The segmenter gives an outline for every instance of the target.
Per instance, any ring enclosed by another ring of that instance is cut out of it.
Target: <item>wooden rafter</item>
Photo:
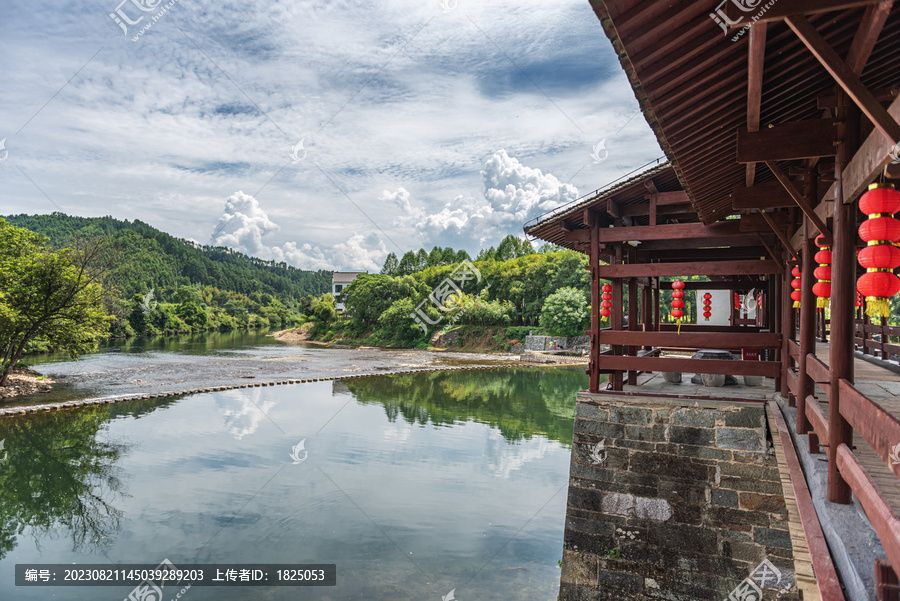
[[[729,20],[730,26],[738,28],[746,26],[752,17],[757,16],[756,24],[772,21],[780,20],[792,15],[815,14],[857,8],[877,3],[878,0],[779,0],[770,7],[760,14],[760,7],[749,11],[743,11],[734,3],[730,2],[725,5],[725,13]]]
[[[831,233],[822,219],[818,216],[813,208],[788,177],[773,161],[766,161],[767,166],[781,183],[804,213],[812,222],[819,231],[826,239],[830,245],[832,238]]]
[[[861,75],[889,15],[894,0],[885,0],[867,7],[848,54],[847,65],[857,76]]]
[[[806,18],[801,15],[792,15],[784,20],[813,54],[881,133],[893,144],[900,142],[900,125],[893,119],[861,81],[859,77],[824,39]]]
[[[754,132],[759,131],[762,88],[765,54],[767,23],[761,23],[750,28],[748,68],[748,95],[747,132]],[[748,188],[754,186],[756,170],[756,162],[746,164],[746,184]]]

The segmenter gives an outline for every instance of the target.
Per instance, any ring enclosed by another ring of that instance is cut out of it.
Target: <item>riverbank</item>
[[[45,392],[49,392],[54,381],[50,378],[35,371],[24,368],[14,368],[8,377],[4,386],[0,387],[0,401],[26,395],[33,395]]]

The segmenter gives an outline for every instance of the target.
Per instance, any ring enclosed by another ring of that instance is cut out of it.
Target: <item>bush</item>
[[[548,296],[541,310],[540,325],[553,335],[570,337],[579,335],[583,333],[584,325],[588,313],[586,299],[584,293],[576,289],[567,287],[560,289]]]

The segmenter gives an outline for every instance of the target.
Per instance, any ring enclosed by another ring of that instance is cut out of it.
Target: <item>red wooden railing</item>
[[[841,443],[828,457],[837,464],[841,476],[848,484],[862,505],[885,550],[888,561],[896,573],[900,573],[900,518],[888,502],[879,488],[847,444]],[[840,415],[849,423],[854,433],[868,443],[896,476],[900,477],[900,465],[893,462],[891,452],[900,441],[900,420],[863,394],[846,379],[839,379],[838,384],[839,399],[827,399],[831,402],[837,400]],[[791,339],[788,344],[790,358],[786,364],[789,368],[786,376],[791,393],[796,397],[798,412],[805,415],[812,430],[810,434],[810,452],[818,452],[818,442],[812,435],[823,441],[829,441],[829,419],[815,396],[809,395],[800,399],[798,377],[792,373],[793,363],[799,359],[799,345]],[[829,368],[811,352],[806,358],[807,376],[818,385],[817,389],[827,398],[832,392]],[[886,326],[870,326],[874,328],[887,328],[886,336],[899,329]]]

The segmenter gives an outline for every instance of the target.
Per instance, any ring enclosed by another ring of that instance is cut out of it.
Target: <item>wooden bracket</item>
[[[832,234],[823,221],[785,173],[780,169],[774,161],[766,161],[766,164],[801,209],[825,238],[828,245],[831,246],[832,242]]]

